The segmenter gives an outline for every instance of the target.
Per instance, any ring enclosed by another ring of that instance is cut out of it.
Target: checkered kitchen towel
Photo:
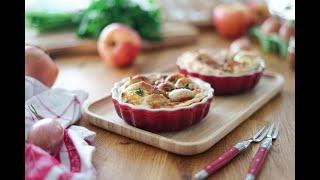
[[[26,142],[25,149],[25,179],[46,179],[50,180],[61,179],[65,180],[92,179],[96,179],[96,173],[92,163],[92,154],[95,149],[94,145],[95,133],[83,127],[79,126],[73,125],[81,117],[81,105],[87,97],[87,93],[80,91],[71,91],[57,88],[53,89],[48,88],[39,81],[31,77],[25,76],[25,125],[26,139],[30,127],[39,119],[30,111],[30,106],[34,107],[39,115],[44,118],[52,118],[57,119],[60,124],[65,128],[64,133],[63,143],[59,153],[54,158],[49,154],[38,147]]]

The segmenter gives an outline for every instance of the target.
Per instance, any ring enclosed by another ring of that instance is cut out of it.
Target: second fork
[[[260,146],[253,159],[250,166],[247,174],[245,178],[245,180],[255,180],[256,177],[262,167],[263,164],[267,154],[272,145],[272,141],[277,138],[279,131],[279,124],[278,122],[275,128],[275,123],[274,123],[268,128],[267,133],[268,131],[266,138],[261,142]]]

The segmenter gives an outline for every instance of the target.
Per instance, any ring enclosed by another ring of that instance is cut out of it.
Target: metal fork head
[[[278,136],[280,123],[278,122],[276,126],[275,127],[275,123],[271,123],[273,124],[268,128],[268,132],[267,137],[269,138],[276,139],[277,137]]]
[[[267,133],[267,129],[264,127],[266,126],[263,127],[255,134],[251,137],[251,140],[254,142],[259,142],[265,137]]]

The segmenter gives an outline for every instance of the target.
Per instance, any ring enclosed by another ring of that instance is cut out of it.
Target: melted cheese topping
[[[210,75],[210,74],[225,75],[239,74],[246,73],[258,70],[261,66],[263,60],[257,55],[252,52],[246,51],[241,51],[234,55],[231,54],[228,50],[224,49],[199,49],[201,50],[187,52],[180,56],[178,60],[178,63],[181,67],[191,71]]]
[[[154,109],[163,108],[178,107],[182,107],[187,106],[194,103],[199,102],[208,95],[208,90],[202,89],[201,86],[186,76],[182,74],[178,74],[162,75],[154,75],[147,77],[140,75],[130,77],[128,81],[121,86],[119,91],[122,102],[129,103],[134,105],[138,107],[146,107]]]

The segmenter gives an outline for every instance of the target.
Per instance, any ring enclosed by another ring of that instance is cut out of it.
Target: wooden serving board
[[[39,33],[32,29],[26,27],[25,32],[25,43],[37,45],[45,49],[48,53],[52,54],[71,53],[75,54],[96,52],[96,41],[91,39],[84,39],[78,38],[73,30],[55,32]],[[143,50],[148,50],[173,46],[183,45],[193,43],[196,41],[197,36],[198,32],[197,28],[191,25],[185,23],[173,22],[165,22],[162,27],[163,39],[158,42],[153,42],[143,41]]]
[[[193,155],[206,151],[240,124],[282,90],[284,82],[284,78],[279,74],[271,72],[266,72],[262,77],[260,81],[255,88],[250,91],[240,95],[224,97],[214,97],[209,113],[202,121],[182,131],[166,133],[152,133],[129,125],[116,114],[110,95],[86,105],[84,111],[84,116],[90,123],[107,130],[147,144],[151,145],[170,152],[183,155]],[[239,137],[239,141],[243,139],[248,137]]]

